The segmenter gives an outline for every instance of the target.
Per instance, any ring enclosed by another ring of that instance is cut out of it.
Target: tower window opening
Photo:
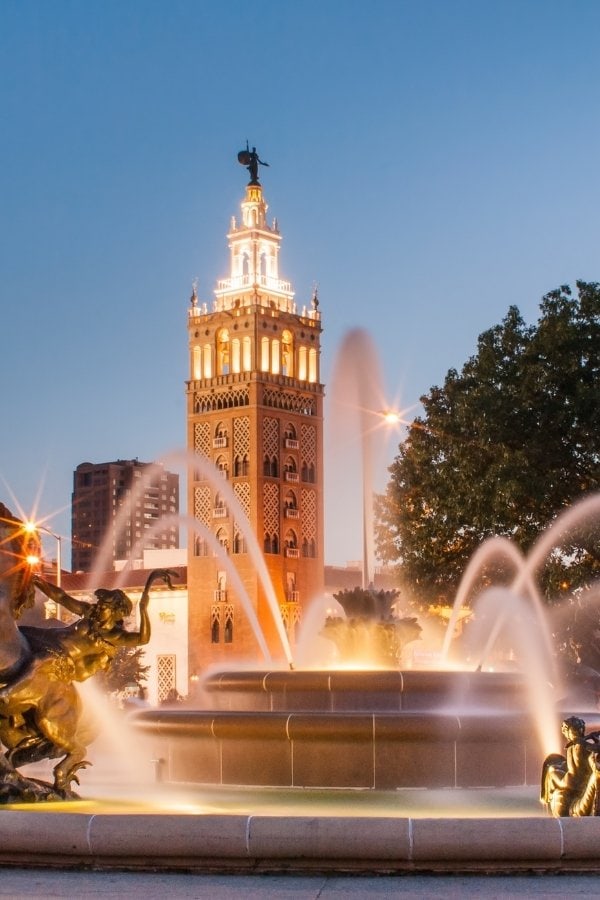
[[[218,332],[217,341],[217,363],[218,369],[217,374],[222,375],[227,375],[230,371],[230,340],[228,328],[223,328]]]
[[[194,540],[194,557],[203,557],[207,556],[208,552],[208,546],[206,540],[201,536],[197,535]]]
[[[203,374],[205,379],[208,379],[212,377],[212,348],[209,344],[205,344],[203,348],[202,360],[203,366]]]
[[[233,611],[229,611],[225,618],[224,633],[224,643],[228,644],[233,643]]]
[[[251,340],[249,336],[245,336],[242,340],[242,371],[247,372],[251,371],[252,366],[251,353]]]
[[[262,372],[269,372],[270,368],[270,342],[268,337],[261,337],[261,365],[260,367]]]
[[[304,345],[299,348],[298,359],[298,379],[306,381],[307,379],[307,349]]]
[[[293,377],[293,339],[292,334],[287,328],[282,332],[281,351],[281,370],[282,374],[289,377]]]
[[[233,545],[233,554],[242,554],[247,552],[246,542],[245,538],[241,532],[236,531],[234,536]]]

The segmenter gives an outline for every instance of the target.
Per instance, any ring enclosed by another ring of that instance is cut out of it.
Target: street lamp
[[[24,526],[24,530],[28,533],[43,533],[55,539],[57,543],[56,546],[56,583],[57,587],[61,587],[62,546],[62,537],[43,525],[37,524],[35,522],[27,521]]]
[[[374,429],[368,426],[367,415],[375,415],[381,419],[380,425],[389,428],[397,426],[403,422],[402,414],[393,408],[387,408],[382,410],[370,411],[365,409],[361,410],[362,452],[363,510],[363,550],[362,583],[363,589],[368,589],[374,584],[375,568],[374,513],[373,504],[373,466],[375,453],[373,443]]]

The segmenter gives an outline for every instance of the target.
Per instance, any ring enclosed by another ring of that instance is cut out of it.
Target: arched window
[[[247,552],[245,539],[242,533],[237,530],[234,535],[233,546],[233,553],[236,554],[246,553]]]
[[[308,482],[309,480],[309,472],[307,463],[304,461],[302,462],[301,471],[301,478],[302,482]]]
[[[207,555],[208,548],[206,540],[200,535],[196,535],[194,539],[194,556],[199,557],[203,557]]]
[[[229,537],[228,532],[226,528],[221,528],[217,531],[216,536],[217,540],[223,549],[227,552],[229,552]]]
[[[251,371],[252,366],[251,353],[251,339],[249,336],[245,336],[242,340],[242,371],[246,372]]]
[[[265,533],[264,538],[263,545],[263,549],[265,553],[272,553],[272,542],[270,533]]]
[[[271,372],[274,374],[279,374],[280,370],[280,345],[279,340],[275,339],[272,341],[271,354]]]
[[[287,423],[284,428],[284,438],[287,440],[297,440],[297,434],[295,426],[291,423]]]
[[[220,473],[223,478],[227,478],[228,474],[228,463],[226,457],[221,454],[217,459],[215,464]]]
[[[288,456],[285,463],[284,468],[285,473],[297,473],[297,467],[296,462],[292,456]]]
[[[283,375],[289,376],[293,376],[293,337],[291,331],[286,329],[282,332],[281,351],[281,371]]]
[[[313,383],[317,382],[318,378],[317,365],[317,351],[312,347],[309,351],[309,362],[308,381]]]
[[[286,494],[284,502],[286,509],[297,509],[297,501],[294,492],[290,490]]]
[[[218,615],[214,614],[212,618],[211,635],[211,642],[214,644],[218,644],[220,640],[220,625]]]
[[[270,364],[270,343],[268,337],[261,337],[261,365],[260,367],[262,372],[269,372]]]
[[[231,360],[231,371],[234,373],[239,373],[241,370],[241,365],[240,342],[239,338],[234,338],[231,343],[232,347]]]
[[[279,468],[278,467],[278,461],[276,456],[272,456],[270,464],[270,475],[273,477],[278,477]]]
[[[269,455],[265,454],[263,462],[263,476],[271,476],[271,461]]]
[[[192,365],[193,375],[192,373],[193,380],[198,380],[202,378],[202,352],[200,346],[195,346],[193,349],[193,360]]]
[[[227,375],[230,371],[230,343],[229,332],[227,328],[221,328],[217,335],[217,375]]]
[[[304,537],[302,544],[301,552],[303,557],[309,557],[309,547],[308,540]]]
[[[302,346],[299,348],[298,361],[298,378],[301,380],[307,380],[307,351],[306,347]]]
[[[226,613],[225,619],[224,630],[224,643],[228,644],[233,642],[233,611],[230,607]]]
[[[204,378],[211,378],[213,373],[212,372],[212,348],[210,344],[205,344],[203,348],[203,362]]]
[[[271,551],[274,555],[275,554],[279,553],[279,540],[278,535],[274,534],[272,538],[271,547]]]
[[[289,529],[286,534],[285,541],[285,545],[286,549],[297,549],[297,537],[295,532],[291,529]]]

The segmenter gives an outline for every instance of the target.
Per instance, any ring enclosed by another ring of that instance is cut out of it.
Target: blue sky
[[[291,280],[300,304],[318,283],[323,319],[323,379],[327,384],[338,348],[348,328],[365,327],[378,345],[389,394],[408,407],[475,351],[477,334],[499,321],[513,302],[533,322],[543,293],[575,279],[600,280],[599,242],[600,78],[597,61],[600,35],[600,4],[591,0],[478,0],[401,0],[211,3],[200,0],[89,0],[85,2],[4,0],[0,6],[0,255],[4,440],[0,452],[0,475],[24,507],[57,514],[49,525],[68,536],[72,470],[81,462],[137,457],[148,461],[185,444],[186,314],[192,279],[198,276],[200,299],[210,299],[217,278],[227,275],[226,229],[242,198],[246,177],[235,156],[248,138],[271,165],[262,175],[265,195],[283,233],[280,275]],[[358,558],[360,543],[360,478],[354,453],[327,459],[326,556],[329,563]],[[388,463],[394,455],[393,441],[382,452]],[[6,486],[0,496],[15,507]]]

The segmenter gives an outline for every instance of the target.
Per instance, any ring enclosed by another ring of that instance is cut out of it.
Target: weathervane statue
[[[269,167],[268,163],[261,160],[260,159],[254,146],[251,151],[247,140],[246,145],[246,149],[239,152],[238,155],[238,160],[241,165],[245,166],[250,174],[250,185],[261,185],[258,176],[258,169],[259,165]]]

